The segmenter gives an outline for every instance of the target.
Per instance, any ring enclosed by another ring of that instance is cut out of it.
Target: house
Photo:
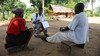
[[[74,11],[72,9],[64,7],[65,6],[55,5],[50,5],[49,8],[51,11],[49,12],[48,13],[49,16],[56,17],[68,17],[69,18],[73,16],[74,15]]]

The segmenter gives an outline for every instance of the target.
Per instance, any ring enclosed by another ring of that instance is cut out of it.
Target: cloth
[[[6,40],[7,48],[9,46],[10,47],[20,45],[26,44],[29,40],[30,39],[31,31],[30,32],[28,28],[27,30],[26,30],[23,32],[18,36],[13,35],[11,34],[7,34],[6,36]]]
[[[56,43],[54,42],[58,43],[56,42],[67,41],[71,41],[77,44],[83,44],[87,42],[89,42],[89,38],[88,25],[88,20],[84,13],[85,12],[80,12],[82,13],[76,14],[73,18],[73,19],[69,25],[68,26],[70,30],[68,31],[62,32],[58,32],[54,35],[50,37],[47,37],[46,41],[47,40],[49,42]]]
[[[17,16],[13,18],[10,22],[8,26],[8,28],[6,32],[8,34],[16,35],[16,36],[20,34],[21,31],[25,31],[26,29],[25,24],[25,20],[23,18],[19,17],[18,18]]]

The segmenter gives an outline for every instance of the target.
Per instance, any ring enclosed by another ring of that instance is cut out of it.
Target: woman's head
[[[75,14],[77,14],[84,11],[84,4],[82,3],[77,3],[75,6]]]
[[[24,11],[22,8],[17,8],[11,11],[15,14],[15,16],[23,17]]]

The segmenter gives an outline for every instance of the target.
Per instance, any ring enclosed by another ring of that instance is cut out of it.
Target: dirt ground
[[[4,32],[6,32],[7,24],[5,25],[1,25],[0,28],[0,56],[70,56],[66,53],[67,51],[68,50],[65,51],[60,48],[60,44],[62,43],[53,44],[45,42],[38,38],[35,38],[33,35],[29,43],[29,47],[34,47],[34,50],[30,51],[21,51],[17,53],[15,53],[11,55],[7,55],[7,52],[5,48],[4,47],[6,33]],[[92,24],[93,23],[89,24],[90,29],[89,30],[89,39],[90,39],[89,43],[87,43],[84,49],[80,49],[80,48],[73,47],[72,50],[71,56],[100,56],[100,24],[96,24],[94,23]],[[67,26],[69,22],[67,21],[68,22],[64,21],[49,21],[50,25],[50,28],[48,29],[48,33],[50,36],[54,34],[58,31],[59,31],[59,27],[63,26]],[[27,24],[28,27],[32,27],[32,25],[30,21],[28,21]]]

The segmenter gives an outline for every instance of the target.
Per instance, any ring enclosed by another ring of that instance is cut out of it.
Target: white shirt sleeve
[[[78,24],[79,20],[79,16],[77,15],[75,15],[73,19],[69,25],[67,26],[71,29],[69,30],[75,30],[75,29]]]
[[[34,22],[36,18],[36,13],[32,15],[32,22]]]
[[[44,15],[41,15],[40,20],[42,23],[45,19]]]

